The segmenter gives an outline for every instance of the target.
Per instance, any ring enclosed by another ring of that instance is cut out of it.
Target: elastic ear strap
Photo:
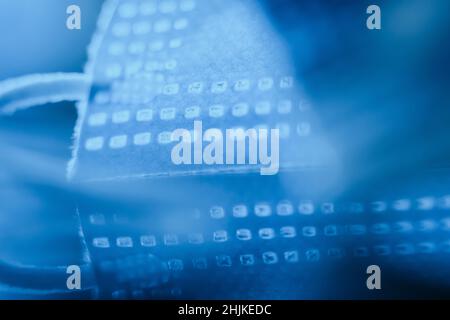
[[[90,79],[87,75],[79,73],[51,73],[49,74],[39,74],[29,75],[17,78],[10,79],[0,82],[0,115],[9,115],[19,110],[39,105],[64,101],[78,101],[87,98],[90,83]]]
[[[67,286],[67,279],[71,275],[67,273],[67,266],[53,267],[49,267],[27,266],[15,264],[10,264],[0,260],[0,283],[5,284],[12,288],[26,288],[26,290],[35,291],[60,292],[65,292],[70,291]],[[96,287],[93,271],[90,264],[80,265],[81,283],[81,290],[94,290]]]
[[[44,104],[65,101],[79,101],[87,98],[90,85],[90,79],[87,75],[79,73],[51,73],[49,74],[35,74],[6,80],[0,82],[0,115],[12,115],[17,111]],[[27,293],[42,294],[72,292],[67,287],[66,282],[69,275],[67,272],[67,266],[51,267],[41,267],[30,265],[29,266],[11,263],[0,260],[0,284],[6,285],[12,289],[18,289]],[[96,289],[96,285],[91,263],[80,264],[82,287],[81,291],[87,291]]]

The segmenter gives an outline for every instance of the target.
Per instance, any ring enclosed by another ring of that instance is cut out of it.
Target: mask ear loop
[[[0,287],[6,286],[6,290],[8,290],[29,296],[43,297],[47,296],[70,297],[81,297],[88,295],[92,298],[99,298],[99,290],[89,251],[84,236],[78,211],[76,216],[82,253],[82,260],[79,265],[81,276],[81,290],[68,289],[67,282],[70,275],[67,271],[69,266],[56,266],[46,267],[8,262],[0,259]],[[7,80],[0,82],[0,116],[13,115],[16,111],[28,109],[35,106],[66,101],[82,102],[87,100],[91,83],[89,76],[77,73],[54,73],[52,74],[36,74]],[[169,278],[166,264],[150,254],[144,262],[136,262],[135,269],[151,270],[151,276],[155,281],[154,285],[167,282]],[[135,261],[140,261],[141,257],[137,257]],[[112,264],[118,261],[112,259]],[[148,281],[143,277],[142,281]]]
[[[36,74],[10,79],[0,82],[0,115],[12,115],[17,111],[44,104],[51,103],[55,103],[63,101],[80,101],[87,97],[91,82],[90,77],[85,74],[79,73],[51,73],[49,74]]]
[[[35,106],[64,101],[81,101],[87,97],[91,81],[87,75],[78,73],[53,73],[51,74],[35,74],[7,80],[0,82],[0,116],[12,115],[17,111],[26,109]],[[83,249],[83,261],[80,266],[81,276],[81,290],[70,290],[67,285],[67,280],[70,275],[67,271],[67,266],[61,266],[43,267],[31,265],[23,265],[0,260],[0,283],[10,289],[28,295],[44,295],[92,292],[95,298],[97,288],[95,277],[80,226],[79,233]]]

